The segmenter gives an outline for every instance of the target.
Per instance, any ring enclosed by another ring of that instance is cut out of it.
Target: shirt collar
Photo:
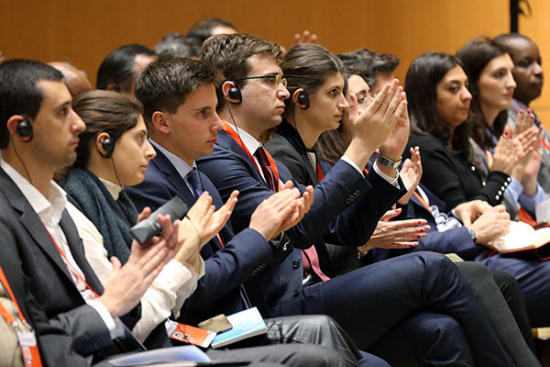
[[[520,110],[522,110],[526,111],[529,107],[525,104],[515,99],[512,99],[511,105],[513,109],[517,112]]]
[[[195,160],[192,166],[188,165],[185,161],[163,147],[159,144],[154,141],[155,140],[150,139],[150,143],[164,155],[167,156],[166,157],[175,168],[179,174],[182,178],[186,179],[187,174],[196,167]]]
[[[114,200],[118,200],[120,193],[122,190],[121,186],[112,182],[98,177],[99,179],[110,193],[114,199]]]
[[[255,153],[262,145],[259,141],[250,134],[243,129],[240,129],[234,125],[233,125],[229,123],[228,124],[232,129],[236,131],[243,143],[250,153],[252,155],[256,154]]]
[[[0,166],[13,181],[23,194],[33,209],[39,216],[44,223],[44,216],[50,213],[53,215],[57,223],[59,223],[62,214],[66,207],[67,201],[65,191],[56,183],[52,180],[46,197],[24,177],[5,161],[3,158],[0,162]]]

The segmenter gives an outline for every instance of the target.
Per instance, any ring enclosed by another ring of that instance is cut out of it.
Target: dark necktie
[[[193,170],[188,173],[186,177],[189,184],[191,185],[194,196],[198,199],[198,198],[203,192],[197,169],[193,167]]]
[[[278,190],[278,180],[270,164],[267,156],[265,151],[263,147],[259,147],[254,154],[260,164],[262,172],[267,183],[270,189],[271,189],[275,192],[279,191]]]

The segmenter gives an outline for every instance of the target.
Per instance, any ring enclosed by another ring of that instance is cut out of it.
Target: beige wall
[[[219,17],[234,23],[241,30],[290,47],[293,34],[306,28],[318,34],[321,43],[336,53],[348,51],[363,47],[399,55],[402,61],[396,76],[403,78],[410,63],[415,57],[425,52],[436,50],[453,53],[471,38],[482,34],[492,36],[507,31],[509,26],[508,0],[326,0],[136,0],[132,1],[124,0],[1,0],[0,5],[0,49],[8,58],[21,57],[45,61],[62,60],[71,62],[87,72],[90,80],[95,84],[95,74],[102,59],[111,50],[123,44],[140,43],[153,47],[165,32],[170,30],[184,32],[197,20],[207,16]],[[550,17],[550,2],[543,0],[530,0],[535,16],[520,22],[520,29],[540,43],[543,59],[550,51],[542,42],[550,26],[545,20]],[[550,96],[545,86],[542,98],[534,105],[541,114],[549,114],[545,121],[550,121]]]

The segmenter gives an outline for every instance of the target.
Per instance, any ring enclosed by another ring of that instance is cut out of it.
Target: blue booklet
[[[231,324],[233,329],[217,334],[211,344],[212,348],[219,348],[254,336],[267,333],[267,327],[261,315],[256,307],[255,307],[236,313],[226,317]]]

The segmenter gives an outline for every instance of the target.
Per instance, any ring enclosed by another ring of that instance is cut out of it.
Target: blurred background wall
[[[411,61],[422,53],[435,50],[452,53],[468,41],[478,35],[494,36],[510,30],[509,0],[325,0],[95,0],[91,1],[73,0],[0,0],[0,49],[6,58],[29,58],[44,61],[67,61],[86,71],[91,82],[95,86],[97,68],[104,57],[113,49],[125,44],[140,43],[152,48],[168,30],[184,33],[197,21],[206,17],[219,17],[232,23],[241,31],[256,35],[290,48],[294,34],[306,29],[318,34],[320,43],[337,54],[365,47],[376,51],[396,54],[402,59],[396,74],[402,80]],[[527,16],[520,16],[519,31],[534,39],[540,47],[543,60],[550,60],[550,45],[545,36],[550,34],[550,0],[529,0],[532,12]],[[546,124],[550,128],[550,85],[546,83],[541,97],[532,104]]]

